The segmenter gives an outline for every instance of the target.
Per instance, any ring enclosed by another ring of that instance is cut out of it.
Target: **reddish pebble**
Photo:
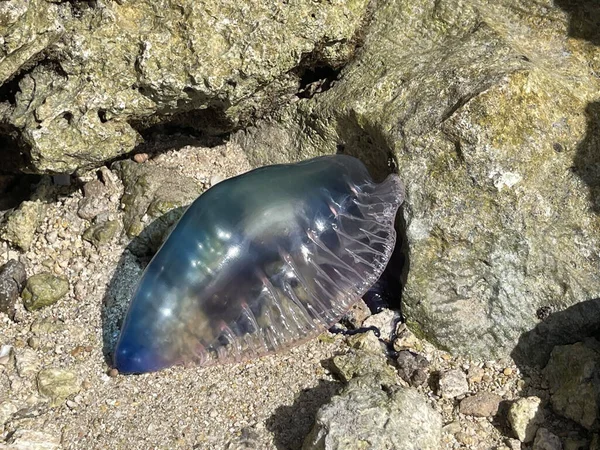
[[[133,160],[138,163],[142,163],[146,162],[149,158],[148,154],[146,153],[138,153],[133,156]]]

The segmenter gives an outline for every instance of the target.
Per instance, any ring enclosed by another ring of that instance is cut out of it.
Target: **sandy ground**
[[[35,312],[27,312],[20,303],[14,321],[1,314],[0,345],[12,345],[17,364],[0,365],[0,403],[17,410],[5,427],[1,437],[5,438],[16,430],[32,430],[45,432],[59,440],[65,449],[128,449],[132,448],[161,449],[182,448],[186,449],[255,448],[298,449],[312,426],[317,409],[334,395],[340,384],[327,369],[328,359],[348,348],[343,337],[327,333],[303,345],[282,353],[239,364],[206,368],[173,368],[156,373],[133,376],[110,376],[105,354],[110,351],[132,290],[141,272],[140,262],[126,248],[130,240],[122,237],[98,249],[81,237],[89,223],[77,216],[78,204],[82,196],[81,184],[59,188],[58,199],[48,203],[46,216],[29,251],[20,253],[0,245],[0,264],[15,257],[25,264],[29,276],[44,271],[68,277],[70,284],[69,293],[55,304]],[[228,144],[211,148],[191,147],[165,153],[143,164],[158,164],[195,179],[206,188],[223,179],[247,171],[250,167],[241,150]],[[500,425],[487,418],[458,417],[456,400],[438,398],[433,384],[419,388],[452,427],[444,436],[442,448],[507,449]],[[431,371],[459,368],[466,372],[475,367],[488,377],[473,383],[471,392],[482,390],[498,393],[510,401],[526,384],[511,361],[476,362],[453,358],[427,345],[424,352],[431,362]],[[36,377],[39,370],[47,368],[64,369],[75,375],[75,391],[66,399],[53,403],[39,393]],[[110,194],[109,219],[121,219],[122,187],[117,179]],[[82,176],[82,181],[96,178],[96,171]]]

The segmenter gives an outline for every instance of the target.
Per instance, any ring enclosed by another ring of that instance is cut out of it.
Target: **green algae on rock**
[[[66,278],[53,275],[49,273],[41,273],[31,276],[26,282],[25,287],[22,293],[22,297],[25,308],[30,311],[37,310],[55,303],[67,294],[69,289],[69,283]]]
[[[535,312],[544,305],[556,310],[600,296],[599,254],[600,219],[590,195],[596,175],[580,174],[591,164],[598,131],[592,124],[600,122],[600,108],[589,108],[599,102],[600,83],[597,74],[600,49],[568,38],[568,18],[558,8],[537,3],[464,1],[394,0],[376,9],[359,55],[344,68],[335,86],[309,100],[302,100],[281,111],[275,118],[235,136],[255,165],[337,152],[360,156],[373,171],[385,174],[391,157],[407,187],[407,201],[403,208],[409,269],[402,297],[408,325],[414,332],[450,351],[488,357],[508,356],[522,334],[539,323]]]
[[[368,0],[317,2],[305,0],[288,3],[245,0],[172,1],[102,2],[81,6],[71,2],[50,2],[37,0],[28,8],[22,4],[24,13],[14,12],[20,19],[10,19],[14,25],[0,29],[6,47],[14,41],[19,44],[0,67],[0,82],[11,78],[16,92],[14,99],[0,104],[2,120],[6,128],[0,129],[3,134],[10,130],[12,144],[31,155],[29,171],[69,174],[78,169],[92,167],[131,151],[142,139],[139,132],[158,124],[193,125],[209,133],[220,134],[241,126],[252,118],[275,107],[296,90],[304,65],[312,59],[323,65],[340,68],[350,57],[356,46],[356,39],[366,15]],[[46,50],[46,59],[23,72],[23,63]]]

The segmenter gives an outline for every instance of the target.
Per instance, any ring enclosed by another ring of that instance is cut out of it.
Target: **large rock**
[[[590,339],[585,342],[580,342],[572,345],[558,346],[553,350],[549,361],[544,370],[544,374],[547,378],[551,393],[550,402],[555,412],[576,422],[590,430],[600,430],[600,342],[594,339]]]
[[[359,56],[343,70],[333,87],[309,100],[303,100],[281,112],[276,119],[235,136],[257,165],[340,151],[362,157],[376,176],[384,176],[392,158],[408,191],[403,210],[409,266],[403,297],[409,327],[420,337],[425,337],[451,351],[487,357],[508,356],[521,334],[535,327],[539,308],[556,310],[600,296],[599,255],[600,221],[595,207],[599,182],[597,148],[598,136],[600,81],[594,74],[600,69],[600,48],[568,38],[569,16],[548,4],[510,0],[496,2],[444,0],[395,0],[379,5]]]
[[[349,59],[357,44],[356,38],[365,18],[368,0],[317,2],[311,0],[283,3],[269,1],[195,0],[60,2],[11,0],[0,7],[0,25],[3,11],[11,10],[10,27],[0,29],[4,46],[14,34],[21,43],[21,55],[13,55],[0,70],[0,81],[13,77],[0,102],[0,139],[12,153],[24,152],[30,155],[30,170],[63,173],[96,165],[132,150],[142,140],[139,132],[159,123],[168,123],[214,133],[222,133],[239,126],[251,117],[276,105],[281,95],[295,93],[305,68],[317,65],[338,67]],[[46,58],[28,70],[19,72],[25,61],[44,49]],[[64,17],[57,22],[56,15]]]
[[[374,382],[368,377],[359,377],[351,380],[346,388],[318,411],[315,426],[304,442],[304,449],[340,450],[361,449],[371,449],[436,450],[440,448],[442,419],[440,414],[430,407],[425,397],[415,389],[396,386],[384,390],[380,383]]]

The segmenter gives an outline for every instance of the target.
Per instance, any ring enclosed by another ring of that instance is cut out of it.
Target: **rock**
[[[362,327],[368,328],[370,327],[374,327],[379,330],[381,339],[388,341],[393,337],[397,324],[400,319],[398,315],[394,310],[386,309],[379,313],[374,314],[364,320]]]
[[[69,284],[66,278],[53,275],[49,273],[42,273],[31,276],[27,281],[24,289],[22,295],[24,305],[27,310],[32,311],[51,305],[56,302],[68,293],[69,288]]]
[[[82,237],[84,240],[88,241],[98,248],[112,241],[117,235],[120,229],[120,223],[116,220],[110,220],[103,223],[94,225],[86,229]]]
[[[529,443],[534,439],[538,428],[544,421],[544,413],[541,404],[541,399],[537,397],[521,398],[512,403],[508,412],[508,420],[517,438],[522,442]]]
[[[84,193],[83,197],[79,202],[77,215],[80,217],[87,220],[92,220],[97,216],[108,211],[110,204],[108,197],[109,192],[104,183],[96,179],[85,184],[83,189]]]
[[[351,328],[356,329],[360,328],[365,319],[371,315],[371,311],[362,298],[355,303],[351,306],[349,311],[345,314],[341,321],[348,324]]]
[[[11,78],[14,91],[2,110],[3,140],[11,144],[11,153],[22,152],[30,156],[30,170],[57,173],[71,173],[79,168],[95,166],[131,151],[143,139],[139,133],[161,124],[195,128],[209,134],[223,134],[287,101],[296,91],[306,67],[327,66],[334,70],[350,59],[356,47],[360,30],[365,23],[368,1],[360,0],[349,3],[317,3],[307,0],[276,6],[267,1],[208,0],[200,3],[188,0],[174,4],[166,3],[157,10],[154,2],[107,2],[72,6],[69,2],[36,1],[31,2],[31,12],[20,16],[27,25],[18,20],[3,41],[16,53],[22,53],[16,62],[5,67],[0,83]],[[51,54],[60,64],[51,64],[40,56],[52,41]],[[27,60],[27,70],[21,70]]]
[[[22,349],[16,352],[15,360],[16,364],[17,373],[22,377],[28,377],[34,375],[38,371],[40,366],[40,362],[37,354],[34,350],[25,348],[27,349]]]
[[[398,323],[395,334],[396,336],[393,342],[393,347],[395,351],[409,350],[414,349],[412,350],[422,351],[423,347],[419,340],[408,328],[405,323]]]
[[[487,392],[479,392],[479,393],[465,398],[460,402],[459,409],[460,413],[467,415],[478,417],[491,417],[496,415],[501,401],[502,401],[502,397],[496,394]]]
[[[184,212],[182,206],[187,205],[197,198],[202,191],[196,180],[180,176],[174,171],[150,164],[138,164],[132,161],[127,160],[114,163],[113,168],[124,183],[124,192],[121,202],[125,213],[124,220],[125,231],[129,237],[139,236],[144,230],[144,235],[139,237],[143,242],[142,246],[147,246],[140,251],[157,250],[169,229],[174,225]],[[150,226],[146,226],[143,222],[145,216],[154,221]]]
[[[398,366],[398,372],[401,378],[412,386],[419,386],[425,383],[428,377],[427,370],[429,366],[429,361],[422,355],[407,350],[403,350],[398,353],[396,361]]]
[[[60,438],[51,434],[43,432],[23,429],[17,429],[10,437],[7,441],[6,449],[15,450],[59,450],[61,446],[60,443]]]
[[[7,423],[13,414],[18,410],[17,406],[13,403],[9,401],[2,401],[0,404],[0,427]]]
[[[0,237],[11,244],[24,250],[28,250],[33,242],[35,232],[42,221],[45,213],[45,205],[40,201],[24,201],[16,210],[9,214],[5,224],[4,223],[0,231]]]
[[[557,309],[600,297],[599,249],[600,226],[589,191],[595,190],[595,124],[600,120],[597,46],[571,44],[568,17],[554,5],[536,2],[461,2],[458,9],[454,0],[393,0],[377,7],[361,50],[331,89],[280,111],[274,119],[237,134],[234,138],[247,152],[252,163],[257,165],[338,152],[359,156],[379,178],[389,173],[388,160],[393,155],[401,178],[406,184],[407,199],[402,209],[410,264],[402,297],[408,327],[420,338],[426,338],[451,352],[490,358],[509,356],[522,334],[538,325],[537,310],[544,305]]]
[[[7,367],[7,366],[10,367],[13,363],[14,365],[14,350],[12,346],[8,345],[2,345],[0,348],[0,365]]]
[[[442,419],[440,415],[429,406],[425,397],[414,389],[397,387],[385,391],[378,385],[355,377],[340,394],[332,398],[330,402],[319,409],[313,429],[304,442],[304,449],[320,449],[333,450],[367,448],[379,449],[428,450],[436,450],[440,448]]]
[[[578,423],[587,429],[596,431],[600,429],[600,419],[599,415],[600,403],[600,342],[591,338],[584,342],[579,342],[575,344],[555,347],[548,363],[543,372],[548,382],[551,394],[550,402],[555,412]]]
[[[37,381],[38,391],[43,395],[50,398],[54,407],[60,404],[69,396],[77,394],[80,390],[80,384],[75,373],[62,369],[44,369],[39,372],[37,376]]]
[[[454,398],[463,395],[468,392],[469,388],[465,373],[459,369],[454,369],[440,374],[438,389],[438,394],[445,398]]]
[[[16,300],[21,292],[23,284],[26,278],[26,273],[24,265],[16,260],[10,260],[0,268],[0,311],[12,317],[14,314]]]
[[[331,360],[332,370],[342,381],[347,382],[356,377],[375,374],[380,377],[383,383],[391,385],[395,384],[395,374],[393,369],[389,366],[383,353],[375,353],[368,351],[351,349],[347,354],[334,356]]]
[[[373,331],[366,331],[368,332],[358,334],[351,336],[347,339],[348,343],[351,347],[359,350],[363,350],[374,353],[381,352],[385,352],[385,347],[383,343],[376,337]]]
[[[538,428],[533,445],[532,450],[562,450],[563,448],[562,444],[559,438],[545,428]]]

